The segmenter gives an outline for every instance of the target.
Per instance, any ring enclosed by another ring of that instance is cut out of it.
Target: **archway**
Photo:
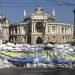
[[[42,32],[43,30],[43,26],[42,22],[37,22],[36,24],[36,28],[37,32]]]
[[[38,37],[36,41],[37,44],[43,43],[42,38],[40,37]]]

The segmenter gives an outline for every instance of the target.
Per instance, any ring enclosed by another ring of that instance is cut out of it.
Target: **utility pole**
[[[75,43],[75,9],[73,10],[74,16],[74,20],[73,31],[73,38]]]

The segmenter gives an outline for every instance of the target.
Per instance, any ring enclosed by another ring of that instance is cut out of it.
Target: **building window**
[[[53,36],[53,40],[55,40],[55,36]]]
[[[66,37],[66,42],[67,40],[67,35]]]
[[[48,42],[50,40],[48,36]]]
[[[68,42],[69,40],[69,35],[68,37]]]
[[[49,31],[49,25],[48,27],[48,33]]]
[[[64,40],[64,36],[62,36],[63,42]]]
[[[55,26],[52,27],[52,32],[56,31],[55,30]]]
[[[64,33],[64,28],[62,26],[62,33]]]

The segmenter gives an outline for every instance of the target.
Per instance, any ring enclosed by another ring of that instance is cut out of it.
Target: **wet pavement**
[[[29,68],[25,68],[19,67],[18,68],[16,67],[14,68],[8,68],[0,69],[0,75],[75,75],[75,69],[68,69],[62,68],[64,69],[59,68],[55,68],[54,70],[54,68],[52,69],[48,68],[50,69],[40,68],[31,68],[33,69]]]

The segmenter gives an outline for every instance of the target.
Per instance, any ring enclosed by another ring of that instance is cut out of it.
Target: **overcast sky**
[[[24,8],[28,14],[29,13],[34,12],[34,10],[35,10],[37,6],[42,6],[42,8],[43,8],[45,12],[52,13],[52,10],[55,9],[56,13],[56,17],[57,19],[56,20],[60,22],[71,23],[73,23],[73,10],[75,7],[75,0],[0,0],[0,12],[4,14],[8,19],[11,23],[13,23],[18,22],[23,20],[23,14]]]

